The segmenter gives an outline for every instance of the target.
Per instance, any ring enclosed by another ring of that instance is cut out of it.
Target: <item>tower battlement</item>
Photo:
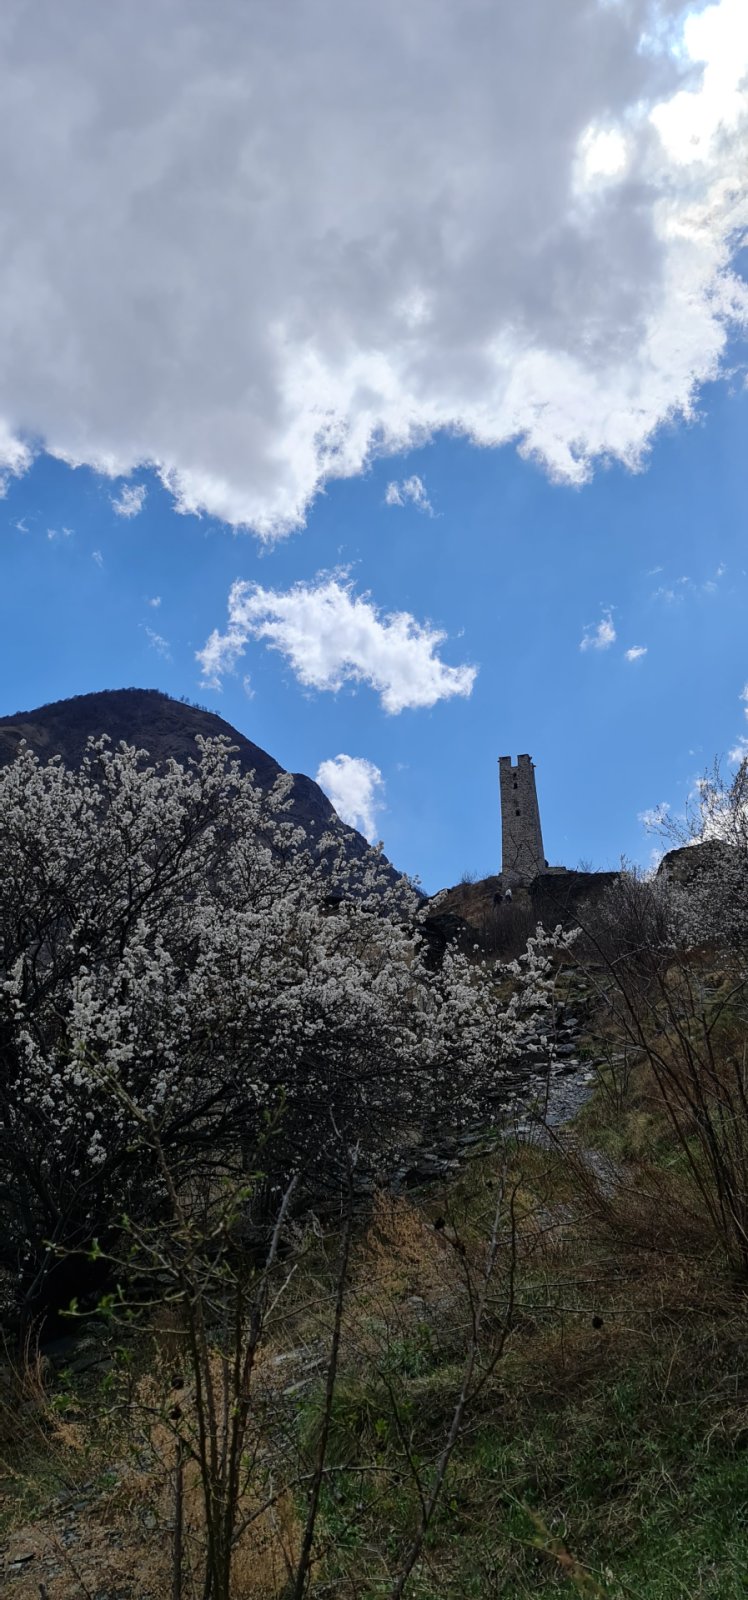
[[[499,778],[502,825],[502,878],[506,886],[528,884],[546,868],[533,762],[529,755],[521,754],[514,766],[511,756],[499,757]]]

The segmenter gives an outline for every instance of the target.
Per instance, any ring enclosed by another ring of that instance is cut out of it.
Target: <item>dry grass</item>
[[[485,1246],[485,1220],[501,1181],[515,1192],[519,1273],[515,1329],[504,1361],[480,1395],[454,1462],[444,1517],[435,1526],[419,1595],[446,1600],[471,1595],[551,1595],[566,1571],[553,1552],[582,1551],[615,1567],[636,1546],[652,1506],[650,1542],[657,1549],[662,1496],[671,1495],[673,1527],[686,1504],[695,1561],[701,1560],[698,1504],[686,1499],[698,1469],[708,1487],[713,1463],[727,1463],[713,1493],[731,1504],[733,1460],[748,1432],[748,1395],[741,1377],[745,1302],[719,1257],[714,1231],[673,1142],[653,1078],[637,1067],[624,1105],[615,1113],[603,1098],[550,1148],[521,1144],[473,1163],[444,1190],[413,1197],[380,1194],[353,1248],[330,1462],[351,1472],[325,1491],[311,1593],[355,1600],[374,1593],[412,1518],[415,1492],[388,1405],[394,1395],[411,1447],[428,1472],[449,1424],[465,1341],[465,1274]],[[183,1358],[183,1339],[173,1313],[158,1313],[143,1375],[132,1385],[128,1438],[109,1435],[98,1461],[115,1459],[116,1482],[94,1489],[73,1512],[54,1504],[11,1535],[4,1559],[11,1600],[39,1600],[41,1582],[51,1599],[154,1600],[169,1593],[175,1456],[172,1379]],[[298,1552],[310,1451],[332,1322],[335,1240],[319,1234],[281,1296],[260,1350],[248,1451],[254,1462],[239,1510],[247,1525],[237,1548],[232,1600],[279,1600]],[[30,1363],[26,1379],[28,1416],[78,1486],[91,1471],[87,1420],[51,1413],[44,1371]],[[204,1539],[203,1498],[194,1466],[185,1469],[186,1562],[198,1570]],[[543,1565],[532,1567],[532,1534],[509,1504],[530,1504],[551,1530]],[[631,1590],[650,1600],[670,1600],[670,1590],[635,1573]],[[195,1424],[188,1381],[179,1390],[180,1431],[190,1437]],[[476,1587],[485,1568],[513,1574],[504,1590]],[[220,1388],[222,1359],[216,1351],[212,1377]],[[595,1145],[606,1146],[605,1161],[588,1158]],[[22,1553],[32,1557],[22,1569],[7,1570]]]
[[[404,1298],[415,1297],[426,1306],[438,1305],[446,1294],[458,1292],[461,1282],[457,1259],[444,1230],[435,1228],[433,1221],[423,1208],[404,1196],[381,1193],[376,1196],[370,1222],[354,1256],[352,1279],[352,1287],[357,1304],[363,1308],[369,1295],[381,1306],[401,1304]]]
[[[38,1508],[36,1519],[12,1530],[2,1557],[2,1573],[15,1600],[39,1600],[40,1585],[47,1588],[50,1600],[83,1600],[95,1593],[130,1600],[153,1600],[170,1592],[177,1446],[175,1427],[168,1414],[173,1405],[172,1362],[163,1357],[163,1328],[159,1326],[152,1369],[135,1383],[127,1423],[116,1440],[123,1454],[110,1469],[110,1485],[82,1481],[91,1469],[90,1445],[96,1418],[70,1423],[56,1413],[34,1368],[29,1375],[38,1441],[58,1470],[63,1463],[70,1488]],[[299,1547],[300,1525],[291,1492],[274,1493],[262,1467],[249,1476],[238,1505],[238,1524],[245,1524],[236,1546],[232,1576],[233,1600],[275,1600],[283,1591]],[[205,1537],[204,1501],[198,1464],[188,1458],[184,1466],[184,1551],[187,1595],[195,1588],[188,1575],[202,1572]],[[184,1439],[195,1439],[194,1397],[187,1385],[180,1393],[180,1430]],[[267,1407],[273,1367],[265,1361],[264,1403]],[[216,1353],[212,1375],[218,1390],[222,1380],[222,1361]],[[252,1456],[261,1459],[261,1441],[256,1437],[248,1442]]]

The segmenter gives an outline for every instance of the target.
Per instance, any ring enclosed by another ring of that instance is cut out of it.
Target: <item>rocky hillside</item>
[[[540,873],[527,888],[513,887],[511,904],[504,901],[504,887],[500,874],[474,881],[465,880],[449,890],[440,904],[440,915],[470,926],[487,948],[513,953],[523,948],[528,936],[540,922],[547,927],[563,926],[568,929],[577,926],[582,909],[605,894],[618,877],[616,872],[557,871]]]
[[[277,761],[215,713],[172,698],[157,690],[127,688],[78,696],[0,718],[0,767],[13,760],[20,742],[24,739],[43,761],[58,753],[73,768],[80,763],[88,737],[107,733],[116,745],[120,740],[147,750],[155,765],[172,758],[183,764],[196,755],[196,736],[229,738],[244,772],[254,772],[257,785],[267,791],[283,771]],[[305,774],[294,774],[291,817],[313,839],[330,830],[344,837],[347,856],[357,860],[368,847],[362,834],[344,824],[319,786]]]

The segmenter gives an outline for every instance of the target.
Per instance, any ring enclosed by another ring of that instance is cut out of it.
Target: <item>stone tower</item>
[[[534,765],[529,755],[518,755],[517,765],[513,767],[510,755],[499,758],[499,774],[502,828],[502,878],[506,886],[528,884],[546,868],[536,790]]]

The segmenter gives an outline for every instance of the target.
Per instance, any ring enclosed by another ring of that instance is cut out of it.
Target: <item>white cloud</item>
[[[697,582],[688,575],[682,575],[668,583],[657,588],[652,595],[653,600],[661,600],[669,605],[681,603],[686,597],[697,597],[701,595],[710,595],[718,592],[719,582],[724,576],[727,569],[723,562],[715,569],[713,577]],[[656,571],[663,571],[659,567]]]
[[[650,851],[647,866],[647,871],[649,875],[654,875],[666,853],[666,849],[663,844],[662,846],[653,846]]]
[[[637,814],[637,820],[644,825],[647,830],[657,828],[667,816],[671,809],[668,802],[662,802],[654,807],[646,808]]]
[[[334,575],[311,584],[299,583],[286,592],[264,589],[258,584],[237,580],[232,586],[228,600],[229,626],[223,635],[215,629],[198,655],[205,685],[219,689],[222,674],[233,671],[250,638],[263,640],[286,657],[300,683],[308,688],[338,691],[346,682],[365,683],[380,693],[382,709],[395,714],[406,708],[430,707],[442,699],[471,694],[477,670],[474,666],[453,667],[443,663],[437,652],[447,635],[428,624],[420,624],[407,612],[382,614],[368,596],[355,596],[349,579]]]
[[[380,769],[367,759],[340,754],[321,763],[316,774],[316,781],[326,793],[338,814],[345,823],[360,830],[371,843],[377,838],[376,812],[381,809],[384,802],[384,784]]]
[[[6,497],[13,477],[20,477],[28,470],[33,458],[32,452],[22,440],[14,436],[13,429],[0,414],[0,500]],[[4,409],[0,398],[0,412]],[[0,108],[0,119],[3,112]],[[2,391],[0,386],[0,397]]]
[[[719,587],[719,583],[727,570],[724,564],[720,563],[715,570],[713,577],[707,580],[702,584],[701,589],[703,593],[710,594],[717,592]]]
[[[633,662],[647,655],[648,647],[640,646],[633,646],[625,651],[625,659],[629,662]]]
[[[734,746],[729,750],[728,759],[731,764],[740,765],[748,756],[748,735],[739,735]],[[748,681],[738,695],[744,707],[744,715],[748,720]]]
[[[583,192],[586,187],[600,180],[620,179],[628,164],[629,149],[627,140],[619,129],[600,127],[590,124],[580,139],[577,154],[578,167],[577,178],[577,188]]]
[[[682,601],[687,590],[693,590],[693,585],[690,576],[684,575],[669,584],[663,585],[653,592],[652,599],[661,600],[668,604],[676,604]]]
[[[146,625],[145,631],[150,647],[165,660],[170,662],[172,659],[170,645],[166,639]]]
[[[92,551],[92,559],[99,568],[103,568],[104,563],[104,559],[101,551],[97,549]]]
[[[29,530],[26,517],[22,517],[15,522],[14,525],[17,530],[23,534],[27,534]]]
[[[150,463],[186,512],[203,510],[268,536],[296,526],[326,480],[360,472],[375,451],[410,449],[438,429],[455,430],[486,446],[514,440],[558,478],[580,483],[598,458],[636,464],[659,422],[692,411],[696,387],[718,373],[730,331],[746,317],[748,294],[730,267],[748,216],[744,173],[746,0],[721,0],[694,15],[691,0],[527,1],[521,5],[433,4],[431,0],[289,0],[282,6],[244,0],[132,0],[124,7],[89,0],[5,0],[0,71],[0,138],[8,154],[0,174],[0,296],[9,309],[0,374],[0,469],[21,472],[31,456],[22,438],[32,435],[58,456],[121,476]]]
[[[143,509],[147,493],[146,485],[124,485],[119,496],[110,498],[113,509],[118,516],[129,519],[138,515]]]
[[[418,475],[413,475],[400,481],[394,480],[389,482],[385,494],[385,503],[390,506],[403,506],[409,501],[419,510],[431,516],[434,515],[433,508],[427,494],[424,482]]]
[[[683,30],[683,47],[691,60],[705,64],[698,87],[680,90],[652,112],[651,119],[672,159],[682,165],[706,164],[712,160],[726,133],[739,129],[745,118],[745,74],[748,61],[748,14],[743,0],[722,0],[721,4],[710,5],[688,17]]]
[[[600,621],[595,625],[586,625],[579,648],[583,651],[608,649],[614,643],[617,637],[610,610],[605,610]]]
[[[161,605],[161,596],[155,596],[153,597],[146,597],[148,606],[157,610]]]

